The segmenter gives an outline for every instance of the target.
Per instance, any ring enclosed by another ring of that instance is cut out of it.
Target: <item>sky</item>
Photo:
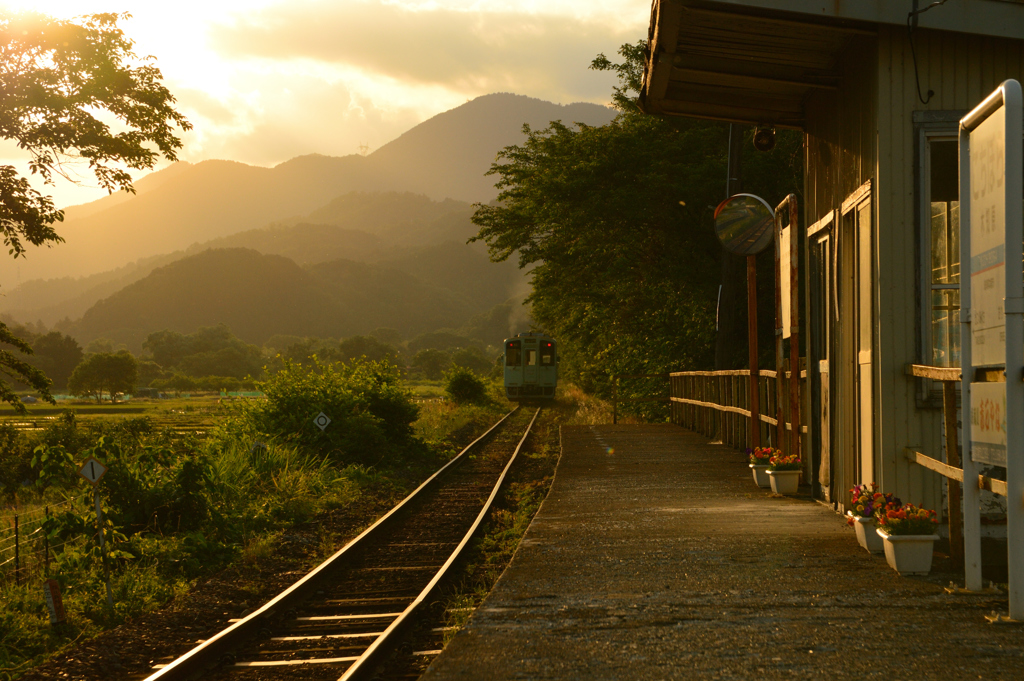
[[[184,146],[178,158],[191,162],[217,158],[270,167],[301,154],[318,153],[336,156],[371,152],[422,121],[476,97],[493,92],[513,92],[563,104],[581,101],[609,103],[613,76],[586,68],[598,52],[613,57],[620,44],[645,38],[651,5],[648,0],[185,0],[165,3],[131,0],[0,0],[0,7],[15,11],[32,10],[64,18],[98,12],[128,12],[133,16],[119,23],[140,56],[153,55],[167,85],[195,129],[182,135]],[[61,207],[98,199],[106,194],[84,175],[82,187],[58,178],[58,185],[35,185]],[[24,154],[11,142],[0,142],[0,163],[27,168]]]

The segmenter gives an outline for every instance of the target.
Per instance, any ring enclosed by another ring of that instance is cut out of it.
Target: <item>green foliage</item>
[[[17,354],[17,350],[24,355],[32,355],[33,351],[29,344],[13,334],[6,324],[0,322],[0,377],[4,377],[15,382],[28,385],[35,389],[42,397],[51,403],[55,403],[49,391],[50,381],[41,370],[32,365]],[[24,405],[7,382],[0,380],[0,401],[10,403],[19,413],[25,413]],[[12,346],[14,350],[4,349],[4,345]]]
[[[445,391],[456,404],[472,403],[480,403],[487,400],[487,385],[470,369],[456,365],[444,374],[446,383]]]
[[[0,487],[5,497],[10,498],[25,482],[33,477],[31,462],[32,449],[26,437],[19,432],[11,423],[0,423]]]
[[[457,350],[451,354],[451,361],[453,365],[466,369],[478,375],[485,375],[489,374],[494,366],[495,362],[493,358],[488,356],[476,346]]]
[[[647,40],[641,40],[634,44],[625,43],[620,47],[617,53],[625,59],[622,63],[612,63],[602,52],[593,60],[589,68],[593,70],[604,71],[611,71],[617,74],[619,81],[619,85],[613,87],[613,105],[622,112],[639,113],[638,95],[641,90],[643,81],[644,65],[647,47]]]
[[[188,335],[168,330],[149,334],[142,347],[152,354],[156,363],[165,369],[176,369],[187,376],[200,377],[215,376],[232,377],[239,380],[261,374],[264,362],[262,350],[254,345],[247,344],[236,337],[224,323],[213,327],[203,327]]]
[[[621,47],[624,63],[614,64],[601,54],[591,68],[614,71],[620,77],[614,100],[623,112],[609,125],[569,127],[556,120],[541,131],[524,126],[525,142],[504,148],[489,173],[497,176],[498,202],[478,206],[473,221],[481,228],[475,239],[486,241],[492,260],[503,261],[516,254],[520,268],[530,268],[534,292],[527,299],[533,321],[560,341],[560,374],[597,393],[610,395],[610,376],[713,368],[716,300],[720,274],[721,250],[713,231],[713,208],[722,200],[728,144],[727,127],[720,123],[681,118],[669,120],[640,114],[633,105],[642,73],[643,43]],[[798,184],[801,160],[798,138],[781,135],[776,150],[745,162],[745,188],[776,202]]]
[[[343,463],[375,463],[390,455],[398,454],[412,443],[412,425],[419,411],[401,387],[398,368],[390,363],[360,360],[350,363],[323,363],[315,357],[310,367],[285,360],[283,369],[257,385],[267,399],[243,403],[237,416],[227,428],[227,434],[242,441],[270,439],[300,447],[304,452],[321,454]],[[313,420],[322,412],[332,421],[323,431]]]
[[[418,351],[413,358],[412,362],[412,366],[422,371],[425,377],[430,380],[437,380],[441,379],[444,372],[451,362],[451,358],[449,354],[441,350],[433,348]]]
[[[138,383],[138,362],[127,350],[113,354],[105,353],[90,355],[75,368],[68,380],[68,390],[76,395],[96,397],[97,401],[101,401],[104,391],[108,394],[112,402],[116,402],[116,396],[120,393],[131,393]]]
[[[52,331],[35,339],[31,344],[33,349],[34,357],[30,361],[47,375],[56,387],[65,387],[70,376],[75,367],[82,361],[84,354],[82,349],[74,338],[56,331]]]

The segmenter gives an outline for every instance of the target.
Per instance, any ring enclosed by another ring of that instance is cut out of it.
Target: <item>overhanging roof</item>
[[[837,64],[852,38],[877,35],[879,25],[906,25],[913,0],[654,0],[640,106],[647,113],[672,114],[792,128],[804,128],[804,103],[810,92],[838,88],[841,79]],[[931,7],[933,0],[919,0],[918,27],[1024,40],[1024,0],[953,0]]]
[[[647,113],[670,114],[797,128],[804,127],[804,99],[814,90],[838,88],[840,76],[835,66],[844,47],[856,35],[876,35],[877,29],[871,24],[847,19],[786,13],[733,3],[674,0],[654,0],[641,105]]]

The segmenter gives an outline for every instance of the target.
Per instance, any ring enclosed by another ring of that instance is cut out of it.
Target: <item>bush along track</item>
[[[71,418],[34,449],[18,450],[28,472],[40,482],[15,488],[19,511],[70,499],[46,524],[52,559],[19,579],[0,580],[0,680],[142,678],[156,664],[167,661],[280,592],[382,514],[505,410],[508,405],[458,406],[446,402],[416,408],[398,383],[397,371],[381,362],[283,369],[292,374],[264,384],[267,401],[244,403],[205,441],[176,437],[139,418],[82,429]],[[78,462],[92,454],[110,469],[101,483],[115,607],[107,608],[90,488],[76,473]],[[40,584],[47,575],[61,584],[68,624],[51,628]],[[312,420],[321,410],[348,428],[342,435],[319,429]],[[292,418],[291,410],[306,411],[308,419]]]

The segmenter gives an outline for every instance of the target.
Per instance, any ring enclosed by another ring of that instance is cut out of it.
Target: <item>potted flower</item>
[[[773,453],[782,453],[769,447],[758,447],[752,449],[748,447],[747,451],[749,458],[749,467],[751,468],[755,482],[760,488],[766,488],[770,487],[769,477],[767,473],[768,466]]]
[[[772,491],[777,494],[791,495],[797,493],[802,465],[801,459],[796,454],[785,455],[780,450],[775,450],[769,461],[767,471]]]
[[[895,502],[890,502],[883,508],[877,510],[875,514],[878,525],[876,533],[884,539],[884,550],[888,564],[902,575],[909,574],[923,575],[930,573],[933,551],[933,543],[940,538],[934,532],[938,522],[935,511],[917,507],[912,504],[906,504],[902,506]]]
[[[848,512],[849,517],[848,524],[854,527],[859,544],[871,553],[876,554],[884,553],[883,539],[876,533],[877,525],[875,517],[875,512],[886,507],[890,503],[895,503],[897,509],[901,504],[900,500],[891,493],[882,493],[878,491],[877,484],[872,482],[857,485],[850,490],[851,496],[851,506]]]

